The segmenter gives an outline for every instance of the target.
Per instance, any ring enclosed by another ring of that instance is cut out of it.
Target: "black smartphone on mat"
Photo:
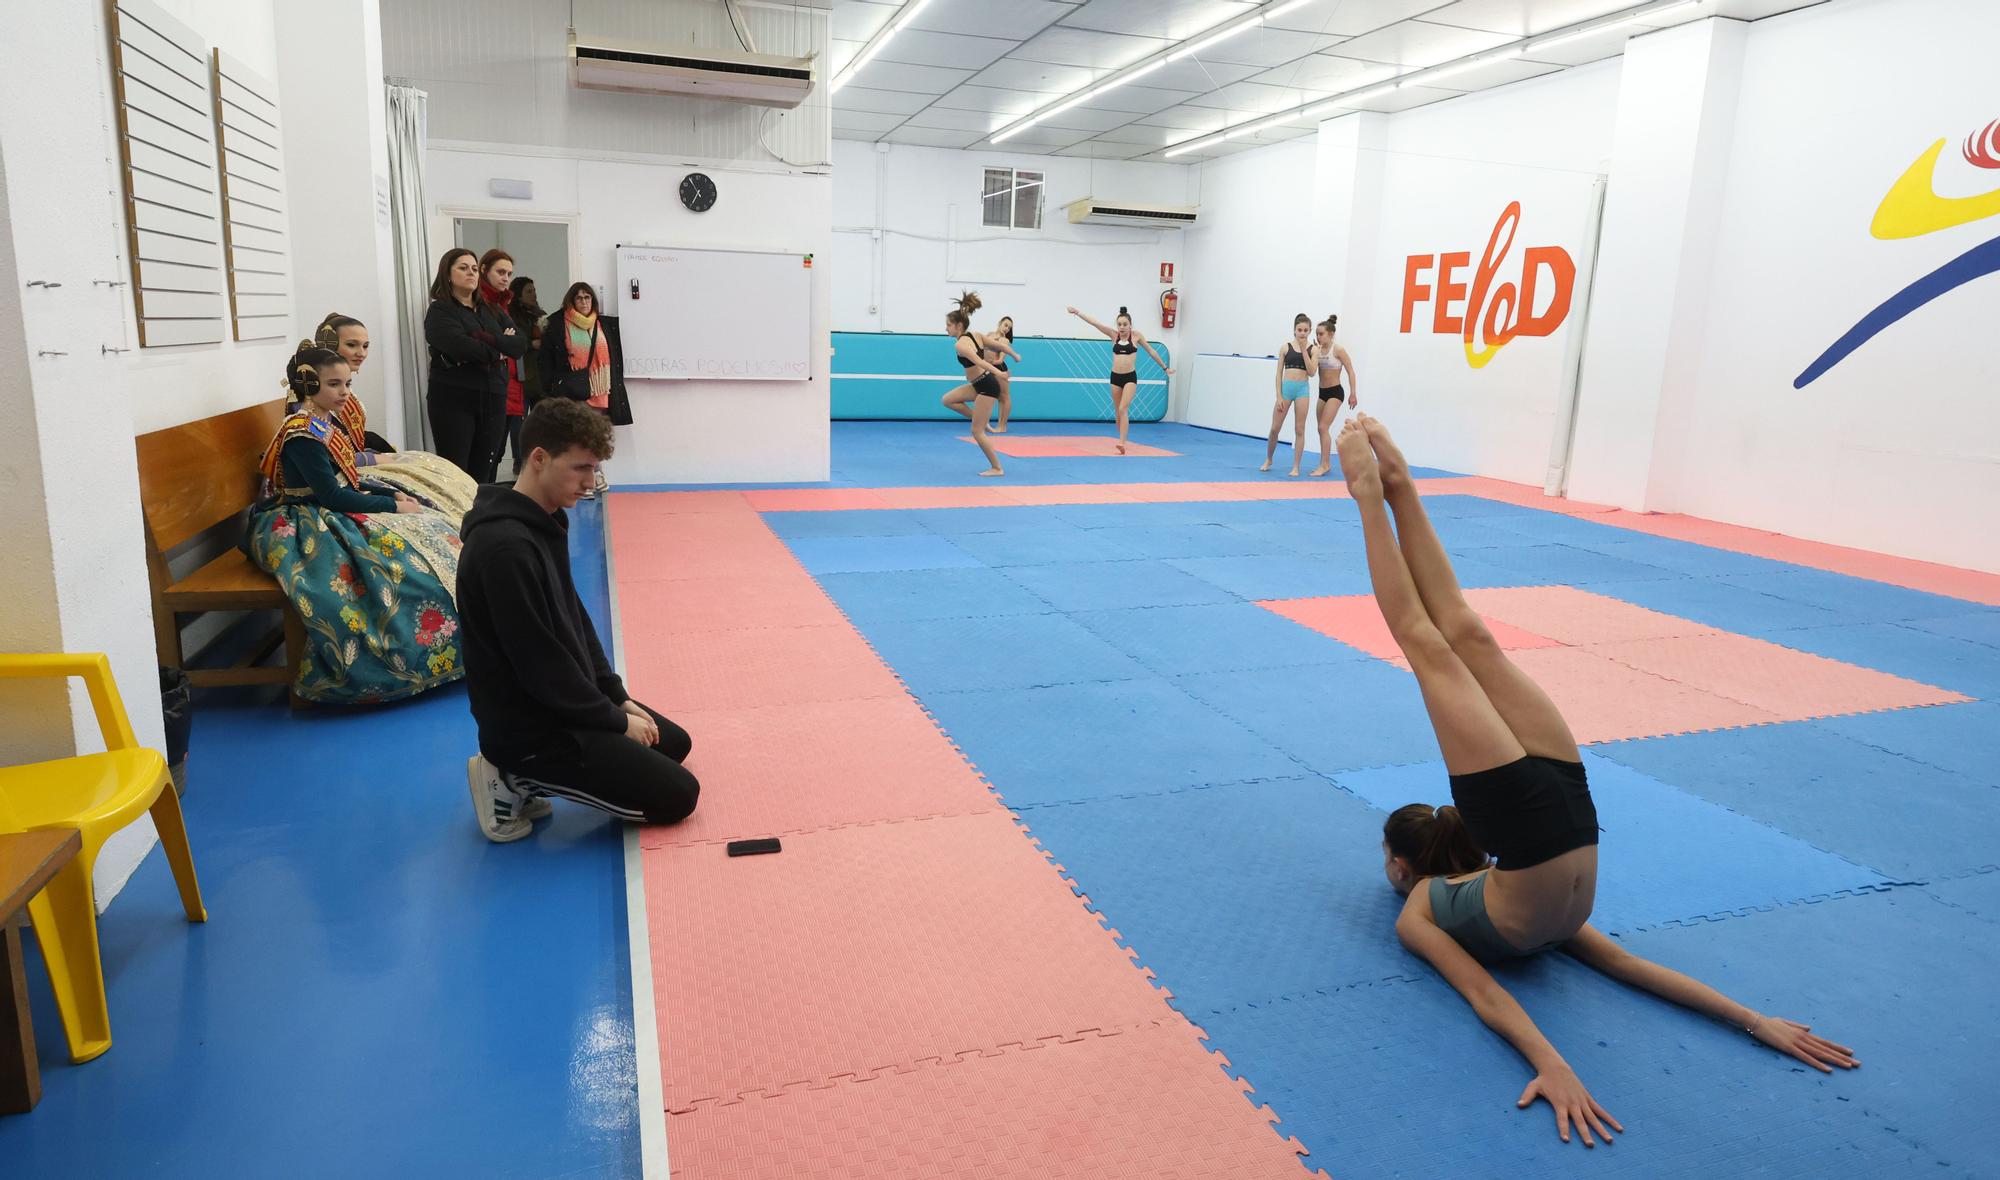
[[[782,849],[778,838],[762,838],[729,842],[726,846],[727,855],[731,857],[777,853]]]

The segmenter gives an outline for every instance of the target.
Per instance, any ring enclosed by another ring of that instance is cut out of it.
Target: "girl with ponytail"
[[[985,359],[986,344],[971,328],[971,317],[983,304],[977,292],[966,291],[954,302],[955,308],[946,314],[946,332],[954,341],[955,361],[965,370],[966,382],[943,395],[942,403],[946,408],[970,420],[975,441],[988,461],[989,468],[979,474],[988,478],[1004,475],[997,454],[988,438],[987,419],[1001,398],[1000,370]]]
[[[1130,407],[1137,390],[1136,355],[1142,347],[1170,378],[1174,372],[1164,361],[1146,338],[1133,327],[1128,308],[1120,306],[1114,327],[1109,327],[1072,306],[1067,309],[1068,313],[1077,316],[1113,340],[1110,377],[1110,394],[1114,406],[1118,435],[1117,450],[1119,454],[1127,453]]]
[[[1410,804],[1392,813],[1382,831],[1385,874],[1406,900],[1395,928],[1405,947],[1427,960],[1536,1071],[1516,1105],[1548,1100],[1565,1143],[1574,1124],[1588,1147],[1623,1130],[1484,964],[1560,948],[1589,967],[1742,1029],[1764,1043],[1823,1072],[1858,1065],[1849,1048],[1814,1036],[1803,1024],[1762,1015],[1686,975],[1640,958],[1589,925],[1598,875],[1598,819],[1576,741],[1555,703],[1502,651],[1482,619],[1467,603],[1400,450],[1381,423],[1358,414],[1344,425],[1337,443],[1341,466],[1363,527],[1367,564],[1377,605],[1417,680],[1443,759],[1454,805]]]
[[[1358,381],[1350,356],[1345,348],[1334,341],[1338,315],[1330,315],[1316,326],[1315,335],[1318,383],[1317,425],[1322,458],[1321,464],[1310,474],[1320,478],[1330,472],[1333,456],[1331,429],[1344,404],[1358,412]],[[1343,386],[1342,374],[1347,378]]]

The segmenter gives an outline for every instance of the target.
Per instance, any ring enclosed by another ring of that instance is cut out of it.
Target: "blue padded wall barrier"
[[[941,396],[965,380],[953,357],[953,340],[942,334],[834,332],[830,416],[835,419],[945,419],[953,416],[938,403]],[[1110,339],[1022,337],[1012,342],[1023,361],[1011,362],[1013,415],[1016,420],[1111,421],[1116,417],[1109,389]],[[1131,408],[1131,420],[1143,423],[1162,420],[1168,402],[1166,373],[1142,350],[1138,357],[1138,389]],[[1152,346],[1171,364],[1173,358],[1166,345],[1155,341]]]

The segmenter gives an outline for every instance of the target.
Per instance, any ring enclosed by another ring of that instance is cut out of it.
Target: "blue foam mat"
[[[1211,605],[1077,612],[1069,617],[1159,674],[1171,675],[1361,661],[1373,658],[1252,603],[1236,602]]]
[[[1074,562],[1057,565],[1010,567],[1005,575],[1060,610],[1069,611],[1117,607],[1140,607],[1228,602],[1228,596],[1208,582],[1173,567],[1170,563],[1148,560],[1121,561]]]
[[[1594,926],[1615,933],[1747,907],[1766,906],[1889,883],[1882,874],[1588,750],[1583,754],[1602,831]],[[1448,778],[1441,761],[1337,774],[1334,780],[1384,812],[1410,802],[1442,803],[1449,800]]]
[[[1769,640],[1782,631],[1831,624],[1841,621],[1833,612],[1708,578],[1690,577],[1670,580],[1622,582],[1600,591],[1634,604],[1722,629]]]
[[[977,566],[982,563],[943,537],[932,535],[898,535],[861,537],[814,537],[793,539],[787,542],[793,553],[807,570],[816,575],[825,574],[911,570]]]
[[[1637,769],[1740,814],[1779,827],[1805,841],[1901,880],[1923,880],[1996,861],[1992,832],[2000,829],[2000,791],[1957,773],[1933,767],[1842,736],[1815,723],[1794,723],[1611,743],[1592,748],[1594,753]]]
[[[1150,675],[1145,667],[1061,614],[1033,614],[969,619],[879,620],[868,623],[862,631],[876,651],[918,696],[928,700],[931,694],[997,688],[1020,688],[1091,681],[1131,679]]]
[[[1925,891],[1948,904],[2000,925],[2000,867],[1983,865],[1982,870],[1926,884]]]
[[[1908,678],[1981,699],[2000,698],[2000,652],[1978,643],[1938,635],[1887,622],[1877,622],[1795,630],[1771,634],[1770,639],[1785,646]]]
[[[982,567],[819,575],[818,582],[854,624],[863,627],[877,620],[990,617],[1006,615],[1049,613],[1053,608],[997,571]]]
[[[1098,529],[1091,532],[1122,548],[1144,557],[1155,559],[1232,557],[1292,552],[1222,524],[1204,523]]]
[[[1404,764],[1438,758],[1438,746],[1413,675],[1386,663],[1369,658],[1336,664],[1182,676],[1176,681],[1183,689],[1286,752],[1307,769],[1323,775],[1366,767]]]
[[[1099,529],[1087,530],[1045,518],[1039,527],[959,534],[951,538],[956,546],[992,567],[1135,559],[1143,555],[1116,539],[1116,534],[1127,530]]]
[[[1913,761],[1956,772],[1987,787],[2000,788],[2000,702],[1974,702],[1823,719],[1813,722],[1814,726],[1903,756]]]
[[[1534,544],[1515,547],[1496,547],[1481,549],[1477,555],[1478,562],[1528,574],[1546,584],[1617,583],[1674,579],[1685,577],[1672,571],[1569,544]]]
[[[1846,621],[1867,622],[1892,622],[1907,619],[1931,618],[1988,609],[1967,601],[1822,570],[1793,567],[1768,573],[1727,575],[1720,579],[1726,583],[1833,611]]]
[[[1253,601],[1370,593],[1370,583],[1359,544],[1345,560],[1336,554],[1327,556],[1279,555],[1244,557],[1172,559],[1167,564],[1236,598]]]
[[[1605,554],[1695,576],[1709,576],[1763,573],[1790,568],[1784,563],[1765,558],[1664,537],[1658,537],[1611,528],[1603,538],[1578,542],[1580,546]]]
[[[1317,776],[1029,809],[1021,820],[1174,997],[1175,1005],[1201,1024],[1210,1012],[1284,996],[1425,971],[1424,963],[1403,949],[1392,931],[1403,900],[1389,887],[1381,865],[1381,814]]]
[[[2000,611],[1986,610],[1979,613],[1950,615],[1945,617],[1904,621],[1901,625],[1929,633],[1982,644],[1991,648],[2000,649]]]
[[[928,535],[931,531],[912,512],[891,510],[863,511],[800,511],[763,513],[762,518],[777,536],[785,540],[832,537],[841,538]]]
[[[1317,560],[1349,556],[1363,551],[1363,539],[1358,523],[1322,517],[1312,517],[1307,524],[1297,520],[1245,521],[1231,520],[1223,526],[1245,535],[1261,546],[1258,553],[1305,556]]]
[[[1152,678],[1040,688],[935,694],[922,699],[942,728],[993,783],[1005,802],[1014,807],[1144,793],[1299,774],[1299,766],[1276,748],[1191,698],[1165,679]]]

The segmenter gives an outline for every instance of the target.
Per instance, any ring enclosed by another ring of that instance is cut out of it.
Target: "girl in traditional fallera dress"
[[[360,704],[400,699],[461,678],[457,617],[449,578],[455,577],[458,534],[450,524],[406,494],[366,491],[339,413],[350,395],[351,367],[338,354],[306,342],[288,364],[286,379],[301,408],[286,418],[259,462],[268,493],[252,512],[248,539],[251,558],[279,582],[308,635],[293,691],[303,699],[323,703]]]
[[[358,394],[350,387],[349,394],[336,414],[355,452],[355,464],[368,482],[381,483],[408,494],[439,513],[456,527],[471,507],[479,485],[455,465],[434,453],[410,450],[396,451],[367,427],[366,411]],[[369,355],[370,341],[366,327],[356,318],[330,312],[315,331],[314,343],[347,360],[351,373],[357,378]]]

